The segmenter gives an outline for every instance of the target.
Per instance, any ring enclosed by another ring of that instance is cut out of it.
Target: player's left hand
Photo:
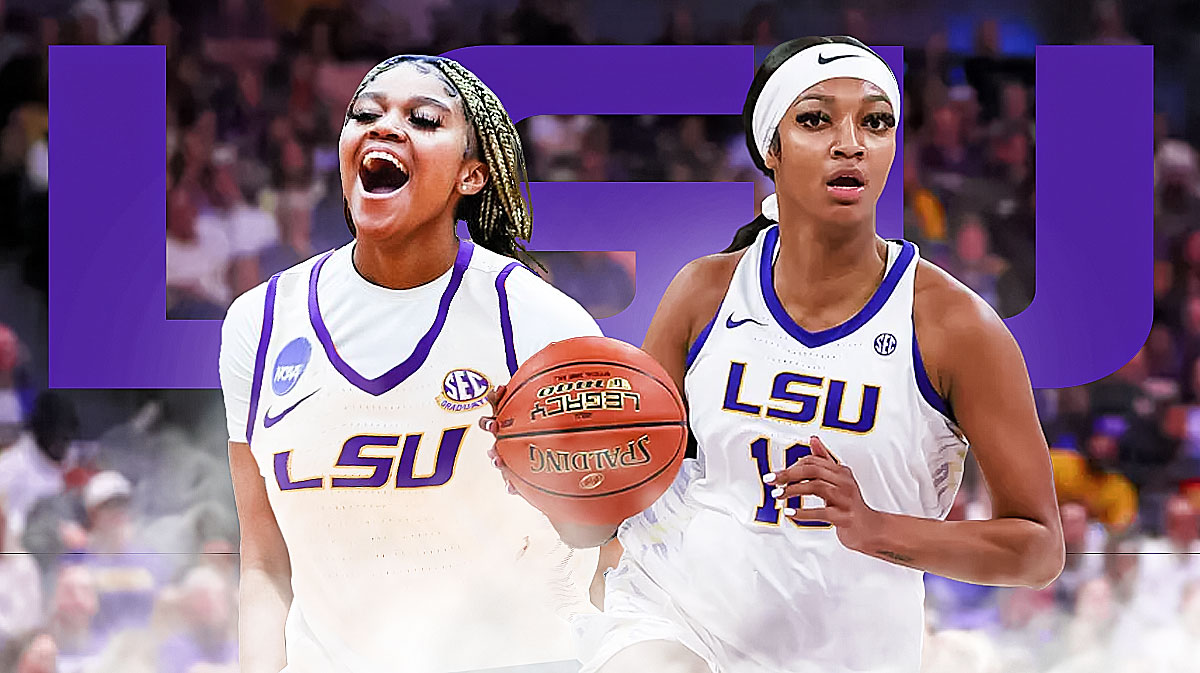
[[[850,468],[838,462],[819,438],[812,436],[810,440],[811,454],[801,458],[785,469],[775,473],[774,479],[766,482],[777,487],[771,494],[781,503],[783,514],[796,521],[824,521],[832,524],[841,543],[848,548],[863,551],[875,534],[880,521],[880,514],[865,503],[858,484]],[[794,509],[782,505],[789,497],[806,496],[819,496],[825,503],[824,507]]]
[[[512,473],[500,458],[493,445],[487,452],[488,457],[492,460],[493,465],[500,471],[503,476],[508,494],[518,494],[517,490],[512,486]],[[500,401],[506,393],[506,386],[500,385],[494,387],[487,393],[486,398],[492,409],[493,415],[498,407]],[[495,435],[498,429],[496,420],[494,416],[480,417],[479,424],[481,428]]]
[[[615,525],[590,525],[556,521],[547,515],[548,519],[564,543],[573,548],[595,547],[611,539],[615,534]],[[508,493],[514,495],[522,495],[513,485],[514,474],[499,455],[494,444],[486,453],[503,476]],[[486,397],[494,413],[506,393],[505,385],[500,385],[490,390]],[[495,416],[486,416],[479,419],[479,424],[482,429],[495,435],[499,428]]]

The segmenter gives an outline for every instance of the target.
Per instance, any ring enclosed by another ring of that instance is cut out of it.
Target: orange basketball
[[[631,345],[615,339],[588,336],[552,343],[525,362],[514,374],[497,411],[497,453],[515,475],[513,485],[524,497],[554,520],[586,524],[616,524],[648,507],[670,486],[681,465],[686,449],[685,406],[670,376],[651,356]]]

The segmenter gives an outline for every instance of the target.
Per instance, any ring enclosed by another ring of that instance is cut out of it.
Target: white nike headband
[[[836,78],[852,78],[864,80],[877,86],[887,97],[896,118],[900,119],[900,91],[896,77],[889,67],[873,52],[851,44],[839,43],[822,43],[803,49],[786,60],[766,81],[755,103],[752,115],[752,130],[755,143],[761,157],[765,159],[769,152],[771,142],[781,121],[798,96],[806,90],[823,81]],[[777,199],[773,193],[763,203],[762,213],[770,219],[778,221]]]

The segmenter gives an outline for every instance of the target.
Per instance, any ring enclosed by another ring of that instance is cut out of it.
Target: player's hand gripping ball
[[[587,336],[552,343],[525,362],[508,382],[495,414],[496,451],[506,470],[506,476],[516,491],[553,521],[586,524],[616,524],[648,507],[671,485],[682,463],[686,448],[686,414],[683,401],[668,373],[646,352],[619,340]]]

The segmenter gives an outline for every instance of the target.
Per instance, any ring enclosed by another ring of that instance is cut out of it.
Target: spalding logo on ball
[[[593,524],[616,524],[648,507],[667,489],[679,471],[686,449],[686,417],[684,404],[670,376],[651,356],[631,345],[615,339],[588,336],[552,343],[525,362],[512,377],[496,415],[498,423],[497,450],[515,476],[514,487],[528,500],[556,520]]]

